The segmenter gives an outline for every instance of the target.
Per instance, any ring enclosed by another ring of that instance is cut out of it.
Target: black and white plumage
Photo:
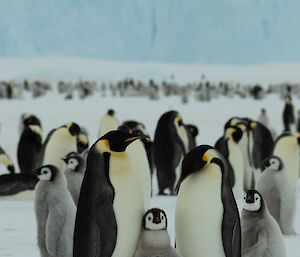
[[[244,195],[244,204],[241,216],[242,242],[242,257],[262,257],[266,256],[279,257],[285,257],[286,253],[283,236],[282,235],[279,226],[275,220],[270,214],[268,210],[267,206],[263,198],[258,191],[254,190],[248,190]]]
[[[80,192],[81,187],[85,171],[86,165],[86,160],[84,157],[77,153],[70,153],[64,158],[63,159],[66,164],[66,166],[63,172],[65,175],[67,180],[68,188],[70,192],[76,206],[77,206],[79,198]]]
[[[15,168],[13,163],[11,159],[3,149],[4,148],[0,147],[0,164],[4,165],[11,174],[15,173]]]
[[[284,164],[280,158],[276,156],[271,156],[263,162],[264,169],[263,172],[260,176],[256,184],[256,188],[260,193],[263,197],[268,207],[270,213],[278,223],[283,234],[294,234],[294,221],[296,209],[296,199],[295,192],[288,179],[284,165]]]
[[[73,257],[73,237],[75,220],[76,208],[71,196],[67,188],[67,182],[65,177],[59,169],[52,165],[46,165],[33,172],[40,180],[36,186],[35,191],[35,210],[37,225],[37,232],[38,244],[40,251],[41,257],[48,257],[52,256],[59,257]]]
[[[181,255],[171,246],[169,237],[167,229],[167,217],[164,211],[160,209],[155,208],[148,210],[145,214],[143,218],[143,226],[140,237],[139,245],[135,253],[134,257],[158,257],[156,256],[165,257],[181,257]]]

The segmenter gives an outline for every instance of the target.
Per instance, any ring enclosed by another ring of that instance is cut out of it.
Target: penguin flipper
[[[259,231],[258,232],[258,238],[256,243],[252,246],[244,250],[243,249],[242,256],[245,257],[250,257],[259,256],[263,256],[265,252],[267,249],[267,242],[266,237],[267,239],[267,234],[265,230],[261,230]]]
[[[6,174],[1,176],[0,177],[0,196],[7,196],[16,194],[26,190],[33,190],[39,179],[35,176],[30,174]]]
[[[101,244],[100,253],[99,257],[108,257],[112,256],[113,253],[116,245],[117,239],[117,224],[112,203],[109,203],[105,202],[99,197],[96,204],[97,205],[97,209],[102,210],[102,211],[97,214],[97,218],[98,232],[99,230]],[[107,206],[110,205],[109,207]]]
[[[48,253],[52,256],[56,256],[56,252],[58,239],[61,233],[64,222],[65,224],[66,215],[60,210],[56,207],[55,209],[51,208],[47,219],[46,228],[46,246]]]

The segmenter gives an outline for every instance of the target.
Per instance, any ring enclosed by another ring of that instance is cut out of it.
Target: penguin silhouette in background
[[[74,240],[74,257],[91,256],[95,256],[132,257],[138,245],[139,238],[142,225],[142,220],[145,210],[143,192],[141,184],[135,169],[139,167],[130,156],[131,152],[126,149],[129,147],[134,148],[134,144],[138,138],[130,134],[120,131],[111,131],[99,139],[91,148],[88,155],[86,171],[83,181],[79,199],[75,225]]]
[[[269,213],[267,206],[259,192],[255,190],[250,190],[245,193],[244,198],[244,204],[241,216],[242,242],[242,257],[262,257],[266,256],[279,257],[285,257],[286,253],[283,236],[277,223],[273,217]]]
[[[111,109],[102,117],[100,124],[100,127],[98,135],[99,138],[110,131],[117,130],[119,125],[118,126],[118,121],[115,116],[115,111]]]
[[[179,189],[176,205],[175,221],[176,241],[176,246],[178,251],[182,256],[189,257],[209,256],[228,257],[241,257],[241,235],[239,214],[231,187],[226,161],[218,151],[209,145],[200,145],[188,153],[185,157],[182,163],[182,172],[181,177],[176,188]]]
[[[10,158],[3,149],[4,148],[0,147],[0,164],[4,165],[11,174],[15,173],[15,168],[13,163],[11,159]]]
[[[163,114],[160,118],[155,132],[154,143],[154,155],[155,165],[157,169],[157,174],[159,189],[159,195],[167,195],[164,191],[167,187],[169,190],[171,195],[174,195],[175,193],[174,189],[178,180],[179,180],[181,171],[181,164],[182,160],[185,155],[189,150],[189,141],[188,132],[185,127],[182,118],[177,111],[170,111]]]
[[[269,126],[269,120],[267,116],[265,108],[263,108],[262,107],[261,112],[258,118],[258,121],[266,127],[268,128]]]
[[[32,170],[36,169],[40,161],[39,159],[40,157],[40,152],[42,151],[43,137],[43,133],[41,127],[38,125],[29,125],[25,127],[21,135],[18,146],[17,154],[19,167],[20,169],[20,173],[24,173],[29,174]]]
[[[145,214],[143,218],[143,228],[140,236],[140,240],[139,245],[134,256],[135,257],[158,257],[156,256],[165,257],[182,257],[170,244],[170,240],[167,229],[167,217],[164,211],[160,209],[154,208],[149,210]]]
[[[284,131],[293,132],[295,132],[295,127],[294,129],[295,124],[294,109],[294,107],[292,103],[292,99],[290,95],[287,95],[285,99],[285,105],[283,113],[283,119]]]
[[[48,257],[52,256],[59,257],[73,257],[73,238],[76,208],[71,196],[67,188],[67,182],[65,177],[62,172],[52,165],[46,165],[33,172],[40,180],[36,186],[35,191],[35,211],[37,224],[38,244],[40,251],[41,257]]]

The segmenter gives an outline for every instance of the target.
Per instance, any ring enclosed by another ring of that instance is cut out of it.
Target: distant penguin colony
[[[153,137],[147,123],[128,116],[123,120],[116,119],[115,110],[109,109],[100,120],[100,127],[95,129],[93,138],[92,128],[79,126],[76,122],[66,123],[44,134],[41,121],[35,114],[25,113],[20,116],[19,137],[15,158],[11,159],[0,146],[0,162],[8,170],[6,174],[0,175],[0,200],[21,200],[34,198],[34,205],[37,228],[37,243],[41,257],[208,257],[286,257],[284,235],[295,235],[296,202],[300,165],[300,134],[296,132],[293,104],[285,89],[280,95],[287,100],[282,114],[283,128],[275,128],[281,133],[278,138],[265,109],[261,107],[257,120],[248,117],[236,116],[224,117],[224,128],[220,127],[221,137],[214,140],[215,147],[197,142],[203,140],[201,127],[196,127],[197,121],[185,124],[183,117],[178,111],[172,110],[159,114]],[[127,97],[148,95],[152,101],[160,97],[159,90],[163,96],[179,95],[186,105],[190,94],[195,91],[195,101],[209,101],[219,95],[232,98],[236,93],[240,98],[251,97],[262,100],[268,93],[259,85],[247,87],[240,84],[236,90],[233,84],[223,82],[218,88],[208,81],[180,88],[177,84],[164,82],[161,88],[152,80],[148,85],[128,79],[115,84],[101,86],[101,92],[104,98],[110,91],[114,96]],[[86,98],[96,90],[95,84],[83,80],[76,86],[60,81],[59,92],[65,95],[64,99],[72,100],[75,90],[80,91],[80,98]],[[166,195],[175,202],[173,212],[152,207],[151,197],[158,197],[162,200]],[[167,228],[175,216],[175,242],[171,242]],[[18,160],[18,167],[14,166],[12,160]],[[243,203],[240,213],[237,203]],[[42,91],[34,90],[34,95]]]

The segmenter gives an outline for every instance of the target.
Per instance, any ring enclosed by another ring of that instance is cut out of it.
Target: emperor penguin
[[[279,257],[285,257],[286,253],[283,236],[277,223],[273,217],[269,213],[267,206],[259,192],[255,190],[250,190],[245,193],[244,198],[244,204],[241,216],[242,242],[242,257],[262,257],[266,256]]]
[[[294,223],[296,208],[296,202],[295,191],[292,187],[288,179],[284,166],[284,164],[280,158],[276,156],[271,156],[263,162],[264,169],[263,172],[260,176],[256,184],[256,188],[260,193],[263,197],[268,207],[270,213],[278,223],[283,234],[295,234],[294,227]]]
[[[295,191],[297,188],[297,186],[299,174],[299,167],[300,159],[299,154],[300,134],[293,134],[289,132],[285,132],[279,136],[276,140],[274,144],[273,153],[273,155],[278,156],[282,160],[286,167],[287,174],[289,181]]]
[[[68,189],[70,192],[76,206],[77,206],[79,198],[80,192],[86,166],[86,160],[83,156],[78,153],[69,153],[63,160],[66,164],[66,166],[63,172],[66,177],[67,181]]]
[[[25,113],[23,113],[20,118],[19,125],[19,135],[21,135],[25,128],[29,126],[30,125],[36,125],[42,128],[42,126],[41,122],[39,118],[33,114]]]
[[[287,95],[285,99],[285,105],[283,113],[283,119],[284,131],[295,132],[295,120],[294,111],[294,107],[292,103],[292,99],[290,95]]]
[[[234,257],[241,256],[241,235],[239,214],[229,179],[228,168],[222,155],[215,149],[208,145],[200,145],[188,153],[185,157],[182,164],[182,174],[177,187],[179,190],[176,204],[175,221],[176,243],[177,248],[180,254],[185,257],[213,256],[220,257]]]
[[[80,127],[80,132],[77,137],[77,152],[81,154],[82,153],[87,149],[88,149],[89,146],[88,133],[86,129],[82,127]]]
[[[156,208],[152,208],[146,212],[143,218],[143,226],[140,237],[139,245],[135,253],[134,257],[155,257],[159,256],[164,257],[181,257],[181,255],[171,246],[170,242],[170,238],[167,229],[167,217],[164,211]]]
[[[117,118],[115,116],[115,111],[111,109],[102,117],[100,124],[100,127],[98,135],[99,138],[110,131],[117,130],[119,125]]]
[[[68,123],[68,124],[60,127],[51,131],[48,135],[43,145],[43,152],[42,165],[50,164],[56,166],[61,171],[64,167],[64,163],[62,159],[64,157],[70,152],[77,152],[77,137],[80,133],[80,127],[75,123]]]
[[[0,164],[4,165],[8,171],[12,174],[15,173],[15,168],[13,163],[11,159],[6,153],[3,149],[4,148],[0,147]]]
[[[225,130],[224,134],[224,138],[226,143],[227,151],[227,156],[224,156],[229,162],[232,168],[234,177],[234,181],[232,189],[234,194],[235,198],[238,199],[243,196],[244,189],[243,191],[244,179],[244,168],[243,155],[240,148],[238,144],[241,139],[243,135],[242,131],[239,127],[231,126]]]
[[[43,139],[43,133],[41,127],[38,125],[29,125],[26,127],[24,127],[24,129],[19,140],[17,154],[19,167],[20,169],[20,173],[29,173],[33,170],[37,168],[38,162],[39,164],[40,153],[42,149]]]
[[[90,149],[87,159],[87,165],[80,194],[76,218],[74,238],[74,257],[93,256],[132,257],[138,245],[142,224],[142,218],[145,212],[143,190],[136,169],[141,166],[135,164],[135,160],[129,156],[128,146],[134,147],[138,137],[132,135],[121,131],[111,131],[100,138]]]
[[[159,195],[165,195],[164,189],[168,188],[171,195],[175,195],[174,189],[180,177],[182,159],[189,150],[189,142],[188,133],[185,127],[183,122],[182,117],[178,112],[174,111],[170,111],[163,114],[160,118],[155,132],[154,143],[154,149],[153,149],[155,165],[157,169],[157,176],[159,188]]]
[[[73,238],[76,210],[76,208],[71,196],[67,188],[67,182],[65,177],[61,171],[56,167],[52,165],[46,165],[33,172],[40,180],[37,184],[35,190],[35,212],[37,224],[37,230],[38,246],[40,250],[41,257],[48,257],[52,256],[59,257],[73,257]]]

